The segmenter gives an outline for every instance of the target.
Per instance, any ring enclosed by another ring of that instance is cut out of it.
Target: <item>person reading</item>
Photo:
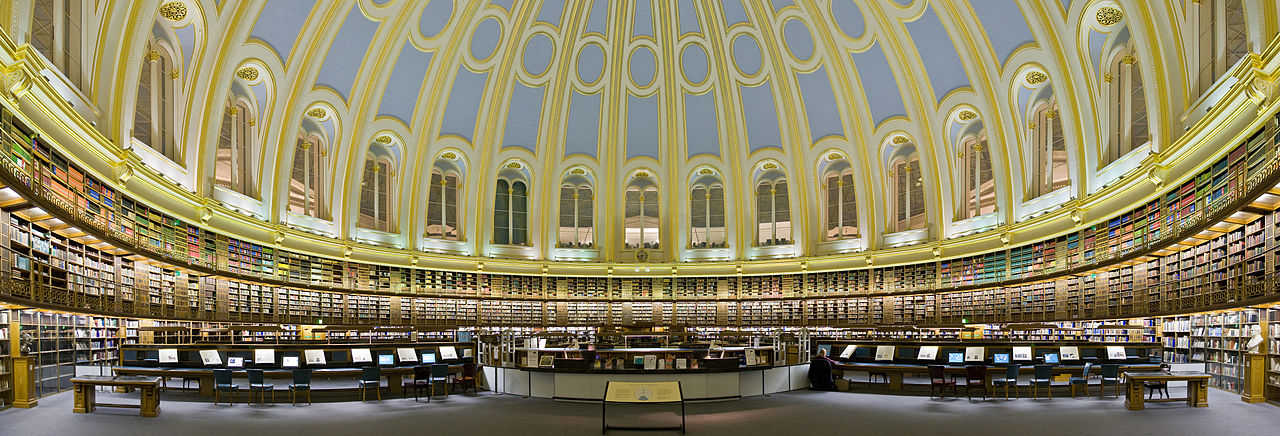
[[[828,358],[826,349],[819,349],[817,355],[811,359],[808,375],[812,390],[822,390],[831,391],[836,390],[832,374],[835,362]]]

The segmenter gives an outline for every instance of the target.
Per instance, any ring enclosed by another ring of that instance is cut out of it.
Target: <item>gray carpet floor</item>
[[[1188,408],[1182,403],[1148,404],[1148,410],[1133,412],[1124,409],[1122,399],[1071,398],[974,401],[857,393],[799,391],[718,403],[688,405],[688,435],[787,435],[816,431],[826,434],[901,435],[1160,435],[1274,435],[1280,426],[1280,407],[1270,404],[1244,404],[1237,395],[1210,389],[1210,408]],[[310,406],[271,405],[267,406],[215,406],[208,402],[190,401],[191,393],[176,393],[163,396],[159,418],[141,418],[135,409],[101,408],[94,414],[72,414],[72,393],[65,392],[41,399],[38,408],[0,410],[0,435],[44,436],[92,435],[235,436],[252,434],[355,435],[421,434],[540,435],[599,434],[601,405],[531,399],[483,392],[478,395],[454,395],[428,403],[402,399],[367,402],[316,403]],[[678,408],[609,406],[611,425],[679,424]],[[100,393],[99,402],[136,402],[137,394]],[[641,432],[610,430],[610,435],[637,434]],[[673,432],[642,432],[648,434],[677,434]],[[1176,387],[1173,396],[1184,394]]]

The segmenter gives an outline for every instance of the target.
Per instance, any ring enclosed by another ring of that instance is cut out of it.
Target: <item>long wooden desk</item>
[[[170,368],[123,366],[113,368],[114,373],[121,376],[128,375],[151,376],[167,379],[177,377],[198,379],[199,391],[202,396],[213,397],[213,368]],[[407,376],[412,377],[414,370],[413,366],[381,367],[381,373],[387,380],[389,392],[400,395],[403,391],[403,378]],[[313,377],[350,377],[357,378],[363,373],[363,368],[314,368]],[[292,379],[292,369],[264,369],[264,378],[287,379]],[[461,373],[463,364],[450,364],[450,373]],[[236,377],[247,377],[247,372],[243,369],[235,369],[232,375]]]
[[[159,400],[158,391],[160,384],[161,377],[133,375],[135,376],[85,376],[75,377],[71,379],[74,391],[73,413],[92,413],[97,406],[110,407],[139,408],[141,416],[148,417],[157,417],[159,412]],[[141,404],[124,404],[96,403],[96,386],[106,386],[135,388],[141,391]]]
[[[1188,371],[1127,371],[1123,374],[1127,380],[1126,399],[1126,407],[1130,410],[1144,410],[1146,401],[1157,402],[1164,402],[1185,401],[1189,407],[1208,407],[1207,396],[1207,387],[1210,375],[1204,372]],[[1187,381],[1187,397],[1181,398],[1154,399],[1148,400],[1144,398],[1144,382],[1169,382],[1172,381]]]
[[[926,373],[929,365],[897,363],[881,363],[843,362],[835,364],[833,369],[843,371],[877,372],[887,374],[889,378],[889,391],[901,391],[903,386],[903,380],[906,374]],[[1083,365],[1053,365],[1053,375],[1081,375],[1083,370]],[[1145,371],[1158,370],[1160,365],[1156,364],[1121,363],[1120,371]],[[990,393],[991,388],[991,379],[993,375],[1004,374],[1005,366],[987,365],[987,375],[985,383]],[[966,368],[962,365],[945,365],[944,370],[946,374],[962,376],[966,374]],[[1035,364],[1021,364],[1019,371],[1022,374],[1034,373]],[[1090,372],[1101,372],[1101,365],[1095,364]]]

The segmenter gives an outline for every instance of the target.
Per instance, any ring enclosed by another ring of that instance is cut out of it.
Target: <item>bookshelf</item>
[[[1270,400],[1280,400],[1280,307],[1273,306],[1264,310],[1265,314],[1265,332],[1267,340],[1263,350],[1266,354],[1266,378],[1265,397]]]
[[[13,395],[13,372],[12,353],[10,347],[10,330],[11,310],[6,308],[0,307],[0,408],[8,407],[12,403]]]

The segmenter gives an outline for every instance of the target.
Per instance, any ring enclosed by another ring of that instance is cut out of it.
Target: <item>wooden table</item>
[[[213,368],[166,368],[144,367],[113,367],[114,373],[121,376],[128,375],[155,376],[166,379],[176,377],[193,378],[198,380],[200,396],[213,397]],[[387,389],[394,394],[399,395],[403,393],[402,380],[406,377],[412,377],[413,371],[413,366],[383,367],[380,374],[387,379]],[[326,377],[351,377],[353,381],[362,374],[362,368],[315,368],[313,372],[313,378]],[[293,369],[264,369],[264,378],[273,379],[291,379]],[[461,374],[463,364],[450,364],[450,374]],[[245,369],[233,369],[233,377],[247,377]],[[354,384],[351,389],[355,389]]]
[[[160,384],[160,377],[138,376],[82,376],[71,379],[74,391],[73,413],[92,413],[97,406],[131,408],[139,408],[141,416],[148,417],[157,417],[159,412],[159,402],[158,391]],[[96,402],[96,386],[106,386],[136,388],[141,391],[141,404],[122,404],[100,403]]]
[[[1208,407],[1207,396],[1207,385],[1210,378],[1209,374],[1203,372],[1189,371],[1172,371],[1168,372],[1156,371],[1126,371],[1124,374],[1127,380],[1126,399],[1126,405],[1129,410],[1143,410],[1145,401],[1160,402],[1185,401],[1189,407]],[[1172,398],[1148,400],[1144,398],[1144,382],[1156,382],[1186,381],[1188,395],[1184,398]]]

